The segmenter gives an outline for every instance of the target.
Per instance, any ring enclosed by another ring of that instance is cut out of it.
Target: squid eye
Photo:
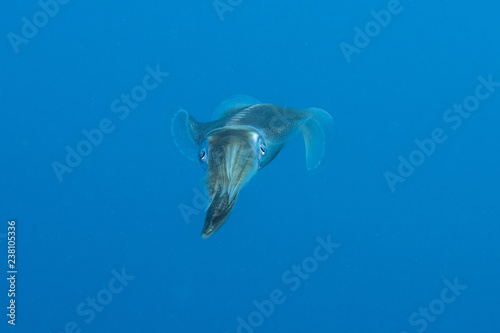
[[[199,151],[199,158],[200,162],[202,162],[206,161],[206,151],[203,149]]]
[[[202,167],[202,168],[206,170],[208,166],[208,157],[207,153],[205,149],[200,149],[199,154],[199,161]]]
[[[207,140],[205,138],[201,144],[198,151],[198,159],[202,167],[202,168],[206,170],[208,166],[208,158],[209,160],[208,149],[209,149]]]
[[[264,143],[263,142],[260,146],[260,151],[262,155],[265,155],[266,153],[266,147]]]

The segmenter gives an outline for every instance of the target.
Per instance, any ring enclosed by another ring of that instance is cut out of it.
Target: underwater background
[[[2,161],[0,183],[1,332],[222,332],[256,333],[273,332],[498,332],[500,284],[500,176],[500,26],[498,2],[457,0],[283,1],[244,0],[196,1],[110,1],[28,0],[1,3],[0,146]],[[203,192],[204,169],[179,154],[170,135],[171,118],[181,106],[199,120],[208,121],[220,100],[235,94],[247,94],[264,102],[297,108],[322,107],[335,118],[335,138],[325,170],[311,175],[306,171],[304,142],[299,135],[290,141],[274,161],[260,171],[242,191],[227,223],[209,239],[200,238],[206,203]],[[15,296],[8,296],[11,283],[8,265],[8,221],[15,221]],[[15,298],[14,318],[8,308]]]

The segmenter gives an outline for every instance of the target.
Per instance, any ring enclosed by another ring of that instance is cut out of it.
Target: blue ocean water
[[[2,163],[0,200],[1,332],[222,332],[256,333],[273,332],[498,332],[499,327],[500,145],[498,126],[500,118],[500,27],[498,2],[388,0],[317,2],[256,0],[113,2],[54,0],[6,1],[1,5],[1,79],[0,146]],[[322,107],[335,119],[336,134],[326,169],[313,175],[306,172],[304,145],[299,135],[290,141],[275,160],[259,172],[242,191],[227,223],[209,239],[199,237],[204,221],[203,168],[185,159],[176,149],[170,134],[170,119],[181,106],[201,121],[208,121],[220,100],[235,94],[248,94],[264,102],[297,108]],[[15,232],[15,273],[8,273],[8,231]],[[15,229],[8,230],[9,221],[15,221]]]

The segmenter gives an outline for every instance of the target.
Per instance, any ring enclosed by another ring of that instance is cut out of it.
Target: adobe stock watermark
[[[73,147],[69,145],[65,146],[66,152],[66,156],[64,162],[52,161],[51,166],[60,184],[63,180],[63,176],[67,173],[71,173],[82,163],[84,158],[89,156],[103,141],[105,134],[111,134],[116,128],[115,122],[107,117],[103,117],[98,123],[97,127],[89,130],[83,129],[81,132],[84,138]],[[147,73],[142,79],[142,83],[133,87],[128,94],[122,93],[120,97],[112,101],[110,108],[112,113],[116,114],[119,120],[125,120],[129,115],[131,110],[136,109],[142,101],[144,101],[150,92],[157,88],[170,73],[160,71],[160,66],[157,64],[155,70],[147,65],[145,69]]]
[[[237,322],[236,333],[252,333],[264,324],[265,320],[270,318],[274,312],[276,307],[286,302],[287,298],[291,294],[300,288],[300,287],[305,280],[309,279],[312,274],[317,271],[320,262],[326,261],[334,252],[334,250],[339,248],[341,244],[332,242],[331,235],[327,235],[326,240],[321,237],[315,238],[318,244],[315,248],[311,256],[305,257],[299,265],[295,264],[282,273],[281,280],[288,290],[288,296],[285,291],[281,288],[275,288],[269,294],[269,298],[261,301],[254,300],[252,303],[255,309],[245,316],[238,316],[236,319]]]
[[[203,190],[198,188],[194,187],[192,188],[193,196],[191,204],[181,203],[177,206],[182,216],[185,223],[190,224],[192,215],[198,216],[200,213],[205,211],[209,203],[209,197],[205,194]]]
[[[358,54],[369,45],[372,39],[380,35],[382,29],[387,27],[391,22],[393,17],[401,13],[404,8],[399,0],[389,0],[386,6],[386,8],[378,11],[373,10],[369,12],[373,19],[365,23],[364,27],[355,26],[353,29],[355,33],[354,35],[352,44],[342,41],[339,46],[348,64],[351,63],[353,54]]]
[[[442,289],[439,297],[430,301],[427,307],[419,307],[418,312],[413,312],[408,319],[409,324],[419,333],[423,332],[428,328],[429,324],[435,321],[439,315],[441,315],[445,310],[447,305],[449,305],[454,302],[460,296],[462,291],[466,290],[468,286],[459,284],[456,276],[452,283],[447,278],[443,282],[446,287]],[[410,333],[407,331],[402,331],[399,333]]]
[[[212,2],[212,4],[221,22],[225,20],[224,16],[226,12],[233,12],[235,8],[239,6],[244,1],[242,0],[216,0]]]
[[[129,275],[125,272],[125,268],[122,268],[120,273],[116,269],[111,270],[112,277],[106,285],[106,287],[98,291],[95,296],[89,296],[84,301],[77,305],[75,311],[76,313],[86,325],[90,324],[95,318],[97,314],[102,312],[105,308],[105,307],[110,305],[116,295],[120,294],[129,283],[131,281],[135,279],[135,276]],[[82,323],[79,324],[77,321],[68,321],[64,327],[64,331],[60,331],[60,333],[82,333]]]
[[[19,52],[19,46],[23,44],[25,45],[38,34],[39,30],[48,24],[50,20],[54,18],[59,12],[61,5],[65,5],[71,1],[69,0],[41,0],[37,2],[40,10],[34,13],[30,19],[24,15],[21,19],[22,25],[20,35],[10,31],[7,36],[13,50],[17,55]]]
[[[421,140],[415,138],[414,143],[417,148],[410,152],[406,158],[401,155],[398,156],[399,163],[396,173],[388,170],[384,172],[384,177],[391,192],[395,192],[396,188],[395,185],[404,181],[414,174],[415,170],[425,162],[427,158],[434,154],[438,145],[446,141],[448,137],[445,130],[440,127],[436,127],[431,132],[430,136]],[[493,81],[492,74],[489,74],[486,79],[483,75],[477,77],[479,83],[475,89],[473,94],[465,97],[462,103],[456,103],[450,108],[445,110],[442,117],[444,121],[454,131],[460,128],[464,119],[468,119],[470,115],[478,110],[481,103],[490,97],[500,85],[500,81]]]

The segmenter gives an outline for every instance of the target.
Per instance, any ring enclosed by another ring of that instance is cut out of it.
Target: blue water
[[[498,332],[500,325],[499,307],[500,167],[500,43],[500,25],[497,2],[390,0],[318,2],[245,0],[131,2],[133,1],[27,1],[6,1],[1,5],[0,146],[2,161],[0,184],[1,332],[238,332],[242,333],[287,332]],[[299,135],[290,141],[282,152],[243,189],[230,219],[215,235],[205,240],[200,237],[204,216],[202,195],[204,171],[197,163],[190,163],[177,151],[170,135],[170,119],[180,106],[206,122],[219,102],[232,94],[248,94],[264,102],[299,108],[314,106],[326,109],[335,119],[336,135],[327,166],[321,173],[307,174],[304,145]],[[7,222],[16,221],[16,263],[15,298],[8,297]],[[15,299],[15,326],[8,323],[7,306]],[[188,217],[180,212],[189,207]]]

